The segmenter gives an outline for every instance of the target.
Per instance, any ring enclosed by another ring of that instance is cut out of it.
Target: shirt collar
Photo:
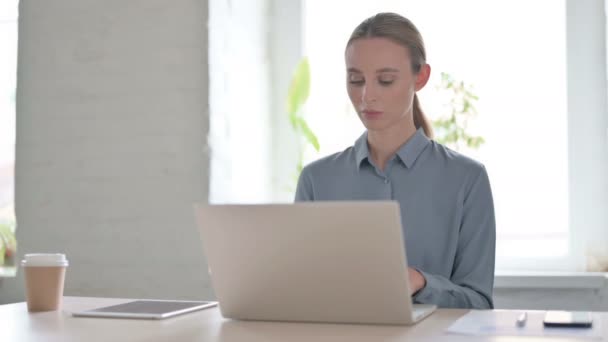
[[[405,143],[399,148],[396,154],[407,168],[411,168],[419,156],[430,142],[430,139],[425,134],[422,128],[418,128],[414,135]],[[367,130],[357,139],[354,145],[357,169],[359,169],[364,159],[369,159],[369,150],[367,142]]]
[[[369,157],[369,153],[367,141],[367,131],[365,131],[356,141],[354,145],[356,161],[357,169],[359,169],[363,160],[367,159]]]

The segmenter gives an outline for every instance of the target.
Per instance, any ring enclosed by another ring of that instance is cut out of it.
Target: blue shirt
[[[309,164],[302,171],[297,186],[296,201],[375,200],[395,200],[400,204],[404,241],[408,264],[422,273],[426,280],[426,286],[413,296],[414,303],[436,304],[440,307],[488,309],[493,308],[492,294],[495,262],[495,219],[492,192],[484,165],[427,138],[421,128],[413,135],[388,162],[383,172],[375,166],[370,156],[367,141],[367,133],[363,134],[352,147]]]

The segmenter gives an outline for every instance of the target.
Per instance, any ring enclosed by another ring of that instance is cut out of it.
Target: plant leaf
[[[307,58],[305,56],[299,63],[294,71],[288,92],[287,103],[287,111],[291,117],[291,115],[296,115],[300,109],[300,108],[306,101],[310,92],[310,66]]]
[[[304,119],[300,117],[301,118],[297,118],[298,125],[305,137],[308,142],[314,147],[317,152],[320,150],[320,146],[318,140],[316,136],[312,131],[305,120]]]

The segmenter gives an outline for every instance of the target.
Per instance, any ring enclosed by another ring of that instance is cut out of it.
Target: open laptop
[[[397,203],[388,201],[358,202],[341,201],[337,202],[309,202],[290,204],[241,205],[196,205],[196,214],[203,244],[210,270],[212,283],[223,317],[247,320],[255,320],[408,325],[423,319],[437,308],[433,305],[413,305],[409,292],[409,282],[401,226],[400,211]]]

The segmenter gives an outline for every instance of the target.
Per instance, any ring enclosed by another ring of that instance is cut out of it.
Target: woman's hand
[[[422,274],[415,269],[410,267],[408,267],[408,275],[410,283],[410,295],[414,294],[426,286],[426,280]]]

